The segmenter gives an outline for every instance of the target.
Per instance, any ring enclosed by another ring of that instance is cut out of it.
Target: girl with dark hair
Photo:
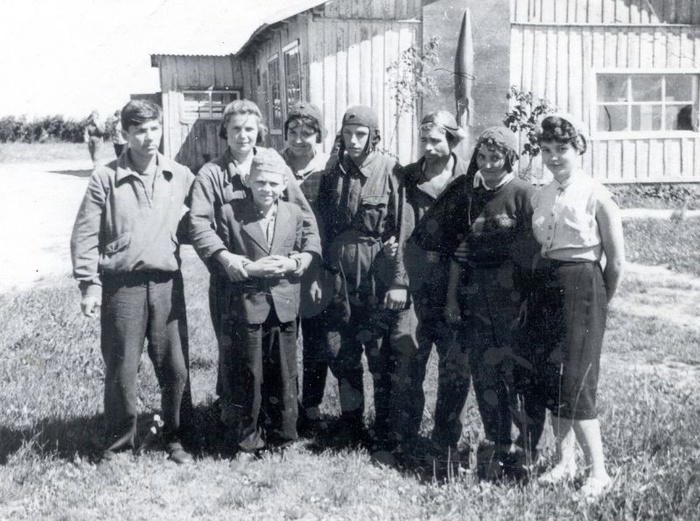
[[[550,484],[573,480],[576,473],[575,444],[581,445],[590,471],[581,489],[581,495],[590,498],[601,495],[610,485],[611,479],[606,470],[599,422],[597,418],[596,398],[602,345],[608,304],[618,286],[624,265],[624,239],[619,211],[608,190],[580,169],[579,158],[587,149],[588,141],[583,126],[569,115],[557,114],[545,117],[541,123],[539,138],[544,165],[552,172],[554,180],[533,197],[533,232],[541,248],[541,258],[537,265],[528,304],[527,333],[528,356],[534,367],[532,395],[539,398],[552,413],[552,421],[557,442],[558,460],[555,466],[538,479],[541,483]]]

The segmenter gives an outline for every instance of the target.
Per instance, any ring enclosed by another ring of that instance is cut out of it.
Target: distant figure
[[[102,148],[105,131],[105,126],[100,117],[98,111],[94,110],[87,119],[84,135],[84,140],[87,144],[91,159],[93,163],[93,167],[97,167],[97,162]]]
[[[123,127],[121,119],[121,110],[116,110],[111,118],[108,119],[107,125],[112,141],[116,157],[118,158],[122,153],[127,143],[122,131]]]

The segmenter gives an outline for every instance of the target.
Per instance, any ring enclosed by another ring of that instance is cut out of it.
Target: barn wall
[[[225,148],[225,143],[218,138],[219,120],[199,119],[195,121],[189,120],[183,116],[183,90],[204,90],[211,87],[217,89],[230,88],[245,91],[243,76],[244,66],[240,61],[230,56],[180,56],[168,55],[159,57],[159,64],[164,116],[164,153],[195,170],[210,158],[217,157]]]
[[[568,112],[588,123],[594,120],[595,71],[617,69],[656,72],[700,72],[700,27],[692,24],[700,24],[700,2],[695,0],[673,0],[651,2],[652,10],[648,2],[625,0],[580,0],[565,3],[552,0],[514,0],[512,5],[511,56],[511,83],[548,100],[560,110]],[[598,178],[609,183],[676,181],[700,181],[700,138],[697,132],[689,132],[660,134],[624,132],[616,135],[592,132],[592,152],[584,155],[584,166]]]
[[[382,146],[396,155],[404,163],[414,160],[417,155],[417,123],[415,113],[404,115],[397,122],[396,111],[387,86],[389,79],[386,69],[392,61],[397,59],[401,51],[413,45],[419,48],[422,44],[420,16],[420,2],[412,0],[378,1],[345,0],[330,3],[308,12],[295,16],[262,32],[256,41],[245,50],[245,62],[255,83],[251,95],[269,120],[270,104],[263,76],[270,58],[276,54],[282,58],[282,48],[298,39],[300,45],[302,78],[302,98],[319,106],[323,112],[328,133],[322,148],[330,151],[343,114],[349,106],[360,104],[372,106],[378,111],[383,139]],[[272,128],[267,143],[280,151],[284,147],[282,132]],[[281,89],[285,89],[284,76],[280,71]],[[258,70],[262,81],[257,83]],[[283,120],[287,117],[285,108]]]

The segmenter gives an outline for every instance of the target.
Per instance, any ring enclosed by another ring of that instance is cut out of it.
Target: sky
[[[57,114],[82,119],[95,109],[105,116],[128,102],[130,93],[152,93],[160,90],[157,69],[151,67],[149,55],[183,49],[195,54],[198,48],[219,48],[223,54],[242,45],[250,33],[268,16],[289,4],[291,0],[255,0],[253,8],[247,0],[0,0],[0,117],[10,115],[32,118]],[[233,16],[221,16],[221,5],[226,2],[236,7],[245,6]]]

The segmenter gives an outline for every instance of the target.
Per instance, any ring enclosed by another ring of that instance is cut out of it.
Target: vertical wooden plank
[[[568,72],[569,76],[568,109],[570,113],[582,113],[583,72],[584,68],[583,63],[583,45],[582,28],[571,28],[569,31],[569,63]]]
[[[359,32],[361,26],[368,22],[362,21],[352,22],[347,23],[347,37],[346,41],[347,49],[347,83],[348,87],[347,102],[348,106],[360,104],[360,93],[361,89],[360,84],[364,79],[362,74],[367,72],[367,67],[361,67],[360,56]]]
[[[700,67],[700,31],[696,30],[693,30],[694,41],[694,45],[693,60],[694,67]]]
[[[688,24],[692,23],[691,8],[692,4],[692,0],[679,0],[677,3],[677,23],[682,24]]]
[[[640,35],[637,30],[631,29],[627,34],[627,52],[628,50],[627,66],[630,68],[640,68]]]
[[[583,49],[582,56],[582,86],[581,90],[582,94],[582,105],[576,108],[576,111],[572,113],[583,121],[589,120],[587,112],[590,105],[590,87],[589,82],[590,74],[590,69],[594,62],[593,51],[593,34],[596,30],[592,28],[584,28],[582,35],[582,45]]]
[[[599,68],[607,65],[605,61],[605,44],[606,30],[602,27],[596,27],[590,29],[592,51],[591,52],[591,66]]]
[[[372,95],[373,69],[371,66],[372,52],[371,27],[371,22],[363,22],[360,28],[359,35],[359,67],[361,76],[360,79],[360,103],[372,106]]]
[[[636,141],[635,151],[636,155],[635,159],[636,179],[643,182],[647,178],[653,173],[649,171],[649,144],[647,139],[640,139]]]
[[[569,72],[570,67],[569,44],[569,30],[565,28],[559,28],[557,31],[557,50],[556,95],[551,98],[559,109],[565,111],[569,111],[569,100],[568,96],[569,86]]]
[[[616,67],[617,65],[618,33],[617,29],[610,27],[606,27],[604,31],[604,53],[603,62],[605,67]]]
[[[512,11],[514,18],[515,22],[524,22],[528,21],[528,14],[529,0],[513,0],[514,4],[514,7]]]
[[[630,17],[629,22],[633,24],[637,24],[641,23],[642,18],[641,11],[638,0],[629,3],[629,7]]]
[[[533,68],[535,61],[535,29],[532,27],[523,27],[523,32],[524,40],[522,62],[522,90],[527,91],[533,91]]]
[[[568,19],[570,6],[570,2],[554,2],[554,16],[553,20],[558,23],[568,23]]]
[[[555,0],[542,0],[541,11],[541,21],[544,23],[552,23],[555,19]]]
[[[306,31],[307,37],[307,47],[305,53],[308,57],[308,76],[306,80],[307,86],[307,97],[310,102],[316,104],[323,112],[326,128],[328,124],[326,116],[326,109],[323,105],[324,82],[322,33],[320,42],[318,33],[323,31],[323,23],[314,21],[310,17],[307,21]],[[324,150],[327,150],[325,142]]]
[[[532,91],[534,95],[544,97],[546,84],[546,72],[547,48],[547,35],[546,31],[540,28],[534,28],[534,45],[533,52],[532,75]]]
[[[663,140],[664,146],[664,178],[677,178],[681,176],[682,169],[681,168],[681,144],[679,139],[675,138],[668,138]]]
[[[512,26],[510,33],[510,39],[511,43],[510,48],[510,66],[509,70],[510,74],[510,80],[509,85],[522,86],[523,81],[522,77],[523,73],[523,56],[525,51],[526,51],[523,37],[524,29],[522,26]]]
[[[324,11],[323,16],[330,19],[338,17],[339,7],[340,2],[334,1],[332,2],[326,2],[323,6]]]
[[[337,65],[336,61],[335,40],[335,28],[336,24],[333,22],[324,22],[322,28],[323,34],[323,38],[322,42],[324,51],[323,62],[323,110],[329,132],[335,133],[339,130],[339,126],[337,116],[339,111],[345,109],[337,107],[336,94],[336,71]]]
[[[681,56],[682,52],[681,47],[682,43],[681,38],[680,29],[670,28],[665,32],[666,40],[666,66],[672,68],[681,67]]]
[[[665,166],[666,160],[664,156],[664,140],[656,139],[649,139],[648,142],[649,151],[648,160],[648,166],[649,176],[653,178],[664,178],[667,174]]]
[[[623,68],[628,67],[628,31],[624,29],[618,29],[617,32],[616,57],[616,67]]]
[[[396,113],[396,103],[388,94],[384,106],[383,113],[379,114],[382,134],[383,146],[395,153],[396,149],[395,143],[396,139],[396,130],[397,124],[394,118]],[[384,59],[385,67],[388,67],[398,56],[399,40],[398,27],[398,23],[388,23],[384,25]]]
[[[630,140],[622,140],[621,145],[622,150],[621,159],[621,165],[620,180],[627,182],[632,182],[636,181],[635,177],[636,169],[636,162],[635,158],[636,148],[634,141]]]
[[[694,178],[697,180],[700,176],[700,158],[698,155],[698,146],[699,140],[696,138],[683,138],[681,141],[681,168],[683,177]]]
[[[371,98],[369,102],[376,111],[380,119],[380,126],[383,132],[385,128],[383,120],[383,116],[385,108],[385,104],[389,103],[390,94],[389,90],[386,86],[388,81],[386,71],[385,54],[384,45],[385,47],[384,23],[373,22],[370,26],[371,36],[371,55],[369,59],[371,70]]]
[[[397,153],[400,163],[407,164],[412,160],[411,153],[412,155],[414,141],[413,134],[416,126],[415,121],[415,114],[413,110],[412,112],[401,114],[399,121],[399,126],[397,134]],[[416,27],[411,24],[400,24],[399,29],[399,42],[398,52],[400,53],[412,46],[415,42],[414,33]]]
[[[546,29],[546,38],[545,42],[546,48],[546,57],[543,64],[543,68],[542,72],[545,77],[544,90],[543,97],[555,103],[557,96],[557,84],[559,73],[565,73],[566,68],[560,68],[560,64],[558,61],[558,41],[557,32],[552,26]]]
[[[695,64],[694,56],[695,52],[694,46],[694,42],[700,41],[700,37],[696,36],[694,38],[683,29],[678,29],[679,53],[679,67],[693,67]]]
[[[348,102],[348,63],[347,40],[348,22],[344,20],[333,24],[335,29],[334,46],[334,51],[336,54],[336,69],[335,96],[338,120],[342,119],[343,114],[349,105]]]
[[[586,23],[588,20],[587,14],[588,10],[587,8],[588,0],[576,0],[576,4],[575,23]]]
[[[666,30],[655,30],[653,36],[652,35],[653,40],[652,44],[653,66],[657,68],[663,68],[667,66],[667,35],[670,33]]]
[[[606,180],[612,180],[617,181],[622,178],[623,168],[623,161],[622,140],[613,140],[608,141],[607,156],[607,164],[608,166],[606,176]]]
[[[602,0],[602,14],[601,19],[602,23],[608,24],[615,23],[615,19],[616,13],[615,14],[616,4],[616,0]]]
[[[651,68],[655,66],[655,60],[656,58],[654,52],[655,49],[654,44],[655,37],[653,33],[646,31],[641,31],[640,36],[640,66],[643,68]]]

